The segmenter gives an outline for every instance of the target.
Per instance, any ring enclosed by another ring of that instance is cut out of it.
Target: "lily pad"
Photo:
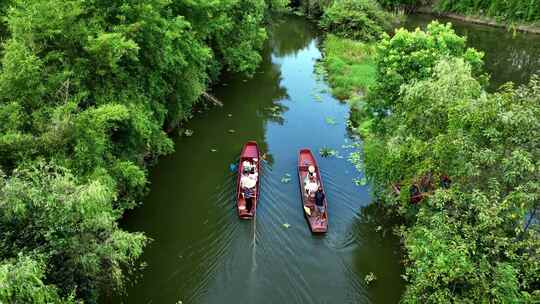
[[[363,186],[367,185],[367,178],[365,177],[361,177],[363,178],[358,178],[354,179],[354,183],[358,186]]]
[[[194,133],[194,131],[190,129],[186,129],[184,132],[184,135],[188,137],[191,137]]]
[[[330,125],[336,125],[337,123],[333,117],[326,117],[325,120],[326,123]]]
[[[364,281],[367,284],[365,285],[369,285],[373,282],[377,280],[377,278],[373,272],[371,272],[365,276]]]
[[[328,147],[324,147],[319,150],[320,157],[335,157],[339,156],[339,154],[337,150],[332,149]]]
[[[291,175],[287,173],[281,178],[281,182],[284,183],[289,183],[292,179],[291,180]]]

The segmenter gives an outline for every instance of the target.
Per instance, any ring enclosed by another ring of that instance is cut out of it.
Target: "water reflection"
[[[290,55],[296,55],[310,43],[315,38],[318,33],[316,28],[305,20],[301,18],[282,17],[273,20],[272,25],[269,29],[270,44],[273,50],[274,55],[278,57],[282,57]]]

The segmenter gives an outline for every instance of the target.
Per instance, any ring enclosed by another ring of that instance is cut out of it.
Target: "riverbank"
[[[466,15],[454,13],[446,12],[441,12],[437,11],[431,6],[422,6],[416,10],[417,13],[428,14],[438,17],[445,17],[470,23],[490,26],[500,28],[504,28],[513,31],[517,31],[534,34],[540,35],[540,24],[536,23],[525,23],[515,22],[503,23],[491,17],[479,15]]]

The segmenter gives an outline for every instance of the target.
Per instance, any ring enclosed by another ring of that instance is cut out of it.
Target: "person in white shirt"
[[[310,181],[306,184],[305,188],[308,196],[312,196],[318,189],[318,183],[315,181]]]

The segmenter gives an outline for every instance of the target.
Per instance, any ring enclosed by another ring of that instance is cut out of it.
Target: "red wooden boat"
[[[237,206],[238,214],[241,219],[252,219],[255,215],[258,200],[259,196],[260,166],[260,155],[258,146],[255,141],[248,141],[243,147],[240,158],[238,167],[237,188]],[[241,180],[242,174],[244,170],[244,161],[250,162],[255,168],[257,174],[256,183],[254,189],[254,196],[252,199],[252,206],[251,210],[246,210],[246,200],[244,197],[243,189],[241,189]]]
[[[319,168],[313,155],[309,149],[303,149],[299,151],[298,166],[298,172],[303,210],[305,216],[308,222],[310,229],[313,233],[324,233],[327,231],[328,223],[328,216],[326,194],[325,192],[324,209],[324,213],[319,215],[315,207],[315,201],[314,197],[308,197],[305,188],[305,184],[304,182],[308,173],[309,166],[315,166],[316,179],[318,183],[323,189],[324,193],[324,188],[321,177]]]

